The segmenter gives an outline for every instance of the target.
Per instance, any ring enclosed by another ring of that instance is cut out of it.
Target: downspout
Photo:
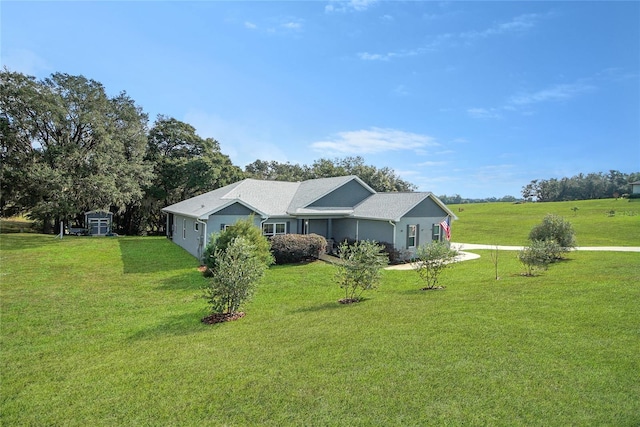
[[[263,228],[264,223],[270,218],[267,216],[261,218],[260,227],[260,232],[263,233],[264,233]]]
[[[196,222],[197,222],[203,225],[203,229],[202,242],[200,246],[199,244],[200,259],[202,260],[204,256],[204,247],[205,247],[207,243],[206,238],[207,240],[207,222],[200,220],[202,219],[196,218]]]
[[[396,223],[391,220],[389,220],[389,224],[391,224],[393,228],[393,245],[394,251],[396,248]]]
[[[355,240],[358,241],[359,241],[359,220],[356,220],[356,236]]]

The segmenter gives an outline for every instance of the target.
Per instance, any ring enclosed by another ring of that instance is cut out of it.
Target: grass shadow
[[[123,266],[123,272],[126,274],[153,273],[161,271],[170,271],[183,268],[185,263],[183,258],[192,256],[178,251],[179,248],[166,239],[150,237],[140,237],[136,238],[118,238]],[[194,257],[194,268],[197,263]]]
[[[135,333],[128,338],[130,341],[151,340],[165,336],[183,336],[193,334],[201,331],[203,323],[201,321],[204,316],[202,311],[197,311],[161,318],[156,325],[140,330]]]
[[[194,267],[194,271],[170,277],[160,281],[156,289],[170,291],[190,291],[197,292],[201,291],[202,287],[207,284],[209,279],[203,277],[202,273],[197,271]]]

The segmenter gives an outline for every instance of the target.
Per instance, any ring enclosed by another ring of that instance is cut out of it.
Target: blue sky
[[[21,2],[1,1],[1,62],[4,67],[42,78],[56,71],[89,77],[102,83],[111,96],[124,90],[150,115],[150,126],[159,113],[191,123],[201,136],[216,138],[235,164],[242,167],[256,159],[309,164],[318,159],[361,155],[367,164],[391,168],[424,191],[466,197],[517,196],[529,181],[614,169],[627,173],[640,171],[640,2],[414,2],[357,0],[351,1],[263,2]]]

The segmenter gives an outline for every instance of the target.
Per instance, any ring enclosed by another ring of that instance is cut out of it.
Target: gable
[[[307,206],[316,208],[323,207],[351,207],[355,206],[364,200],[372,194],[369,190],[364,187],[357,180],[351,180]]]
[[[408,217],[436,217],[445,216],[449,214],[439,206],[431,197],[427,197],[403,216]]]
[[[242,204],[236,202],[214,213],[216,215],[237,215],[246,216],[257,213]]]

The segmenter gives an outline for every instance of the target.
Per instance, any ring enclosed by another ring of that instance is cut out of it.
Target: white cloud
[[[522,93],[509,98],[508,105],[513,106],[521,106],[543,102],[552,101],[561,101],[573,98],[580,94],[593,90],[594,86],[581,82],[577,82],[577,83],[557,85],[534,92],[530,93]]]
[[[391,151],[412,150],[419,150],[428,146],[440,146],[432,137],[393,129],[377,128],[375,127],[368,130],[348,131],[338,133],[331,140],[312,142],[311,147],[316,151],[326,153],[327,151],[340,154],[371,154]]]
[[[283,24],[282,23],[281,27],[291,30],[301,30],[302,28],[302,24],[299,22],[287,22]]]
[[[352,11],[361,12],[367,10],[369,7],[377,2],[377,0],[349,0],[345,1],[339,0],[330,0],[329,4],[325,5],[325,13],[344,12]]]
[[[361,52],[356,55],[363,60],[375,60],[386,61],[396,58],[400,58],[424,54],[430,52],[436,51],[446,46],[450,47],[463,44],[469,44],[477,40],[495,36],[499,36],[513,33],[524,32],[534,27],[540,16],[536,14],[528,14],[515,17],[507,22],[496,24],[483,30],[454,33],[443,33],[436,36],[428,43],[422,46],[410,49],[402,49],[382,54],[377,53]]]
[[[474,107],[476,108],[470,108],[466,111],[471,117],[481,119],[493,119],[500,118],[503,116],[499,112],[499,110],[495,108],[480,108]]]
[[[251,22],[247,21],[245,21],[244,24],[245,28],[249,29],[254,30],[258,28],[257,25]]]

